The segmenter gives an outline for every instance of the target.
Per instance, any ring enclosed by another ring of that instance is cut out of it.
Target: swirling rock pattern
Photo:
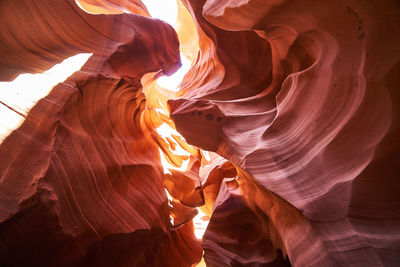
[[[26,12],[34,14],[33,21],[38,24],[44,24],[49,17],[56,22],[47,24],[50,28],[37,28],[38,37],[22,28],[18,34],[36,40],[35,47],[28,48],[29,43],[19,42],[27,48],[18,54],[11,49],[19,49],[9,46],[2,54],[9,53],[13,58],[12,64],[5,58],[2,78],[7,79],[18,72],[43,70],[72,53],[87,51],[94,53],[82,69],[58,85],[27,114],[25,122],[1,143],[0,218],[0,262],[2,266],[109,266],[114,263],[120,266],[142,266],[147,263],[156,266],[188,266],[201,260],[200,242],[194,237],[191,213],[183,225],[175,227],[170,222],[168,200],[164,190],[164,175],[160,160],[159,147],[153,137],[155,130],[162,122],[147,106],[140,79],[146,72],[161,71],[168,74],[176,70],[180,63],[177,36],[171,27],[160,21],[132,14],[96,16],[85,13],[71,1],[48,2],[36,7],[34,1],[26,1]],[[2,6],[2,12],[16,12],[12,5],[25,3],[9,1]],[[59,27],[66,27],[69,15],[71,35]],[[174,210],[174,215],[182,217],[184,210]],[[57,19],[57,10],[64,14]],[[15,26],[15,21],[7,21],[10,25]]]
[[[261,187],[275,193],[294,206],[305,216],[308,231],[281,231],[280,235],[291,262],[294,266],[330,266],[345,265],[370,266],[395,265],[399,260],[400,198],[394,189],[399,187],[397,170],[399,145],[394,136],[399,136],[398,95],[393,88],[400,81],[393,74],[399,71],[399,48],[396,44],[399,40],[399,6],[394,0],[379,4],[359,1],[324,1],[317,3],[309,1],[209,1],[185,1],[197,20],[199,29],[205,36],[199,35],[201,52],[197,61],[182,83],[181,99],[170,102],[172,116],[178,129],[188,141],[200,147],[213,150],[248,172]],[[188,120],[192,114],[198,118],[195,123]],[[218,265],[212,258],[206,263]],[[255,205],[262,210],[265,202]],[[189,131],[193,126],[203,131]],[[198,73],[214,73],[200,77]],[[268,214],[273,221],[276,214]],[[215,234],[215,242],[222,237]],[[237,256],[231,254],[226,261]],[[209,133],[206,139],[202,133]],[[297,238],[301,243],[291,241]]]
[[[68,57],[83,52],[94,53],[82,69],[58,85],[27,114],[25,122],[0,144],[0,266],[190,266],[200,261],[203,247],[205,263],[210,266],[395,266],[400,260],[400,199],[397,167],[400,163],[400,99],[398,90],[400,67],[400,7],[396,1],[336,1],[185,0],[181,1],[193,17],[197,32],[185,32],[182,23],[176,32],[162,21],[148,18],[147,8],[138,0],[79,0],[79,5],[73,0],[40,1],[24,0],[7,0],[0,3],[0,12],[3,22],[0,26],[0,81],[11,80],[21,73],[41,72]],[[154,79],[162,74],[170,75],[180,66],[179,41],[182,53],[194,63],[180,86],[179,97],[168,102],[172,121],[162,111],[173,94],[154,86]],[[198,207],[212,217],[202,241],[194,237],[193,220]],[[177,135],[163,139],[156,131],[163,123],[176,128],[185,140]],[[188,170],[174,170],[164,173],[160,153],[170,165],[179,168],[188,159]],[[190,156],[173,154],[176,146],[181,146]],[[180,5],[183,23],[190,18]],[[193,146],[215,152],[207,159],[205,152]]]

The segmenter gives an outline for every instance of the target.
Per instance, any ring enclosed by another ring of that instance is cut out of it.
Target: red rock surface
[[[398,91],[400,68],[400,5],[395,1],[261,1],[257,0],[225,1],[183,0],[180,9],[181,26],[175,31],[163,21],[149,18],[145,6],[139,1],[78,1],[87,13],[71,0],[42,1],[22,0],[1,2],[0,80],[8,81],[25,72],[41,72],[77,53],[89,52],[94,54],[83,67],[39,101],[26,116],[25,122],[0,144],[0,266],[190,266],[200,261],[203,249],[206,266],[388,266],[397,266],[400,261],[400,187],[398,167],[400,163],[400,97]],[[182,83],[177,98],[168,101],[172,120],[159,111],[173,95],[154,85],[154,79],[162,74],[170,75],[180,66],[179,44],[182,52],[194,63]],[[198,206],[212,218],[202,241],[195,238],[192,220]],[[161,138],[156,129],[165,122],[185,137]],[[171,170],[165,175],[159,151],[173,167],[181,167],[184,160],[189,160],[187,170]],[[181,146],[190,156],[176,155],[175,146]],[[209,158],[198,148],[212,152]],[[185,6],[196,24],[191,24]],[[137,14],[121,14],[125,9]]]
[[[400,48],[395,44],[399,41],[399,4],[391,0],[381,4],[362,1],[321,1],[317,3],[308,1],[187,1],[187,5],[191,8],[205,37],[200,39],[201,51],[197,63],[183,81],[181,99],[171,102],[172,115],[178,129],[188,141],[198,146],[215,151],[253,176],[260,190],[268,190],[290,203],[303,215],[304,226],[292,231],[300,222],[287,225],[280,219],[273,219],[279,214],[264,212],[275,224],[292,264],[296,266],[366,266],[395,265],[399,260],[400,198],[395,188],[400,188],[397,167],[399,163],[399,98],[395,88],[398,81]],[[260,194],[259,199],[254,200],[254,190],[244,190],[244,196],[262,211],[268,203],[267,196]],[[236,256],[226,252],[225,261],[236,260]],[[215,235],[214,239],[219,240],[222,236]],[[218,261],[209,259],[210,265]],[[210,76],[198,76],[207,72]]]
[[[163,172],[157,143],[153,141],[154,129],[162,120],[146,107],[146,100],[141,89],[140,79],[144,73],[160,70],[168,74],[179,66],[178,40],[176,34],[171,27],[160,21],[134,15],[95,16],[84,13],[71,1],[56,1],[50,6],[40,6],[42,13],[52,17],[51,11],[67,6],[65,17],[85,16],[80,25],[74,25],[76,31],[72,37],[54,26],[54,33],[61,32],[70,43],[49,43],[48,39],[37,39],[38,46],[53,45],[54,62],[37,52],[37,60],[30,62],[28,54],[33,51],[21,51],[14,63],[24,68],[31,63],[41,70],[72,52],[88,51],[95,53],[81,70],[64,82],[58,85],[27,114],[25,123],[5,139],[0,148],[1,169],[0,194],[1,216],[0,235],[1,245],[0,260],[1,266],[62,266],[82,264],[82,266],[109,266],[114,263],[120,266],[141,266],[148,261],[154,266],[186,266],[200,260],[201,254],[200,242],[195,239],[191,222],[175,227],[170,223],[168,202],[163,185]],[[15,68],[4,67],[2,73],[6,73],[17,72]],[[2,53],[14,54],[12,47]],[[66,21],[55,20],[65,28]]]

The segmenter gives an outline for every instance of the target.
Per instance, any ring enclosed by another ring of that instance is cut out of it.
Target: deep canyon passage
[[[0,266],[171,266],[400,266],[400,2],[396,0],[179,0],[175,1],[131,0],[1,0],[0,8]]]

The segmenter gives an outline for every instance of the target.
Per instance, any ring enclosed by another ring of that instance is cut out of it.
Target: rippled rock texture
[[[397,266],[400,261],[400,175],[398,169],[400,162],[400,96],[398,92],[400,68],[400,5],[395,1],[335,1],[183,0],[179,10],[186,8],[193,17],[197,33],[195,37],[181,25],[177,31],[162,21],[149,18],[145,6],[139,1],[78,1],[84,11],[72,0],[41,1],[25,0],[1,1],[0,79],[7,82],[20,74],[42,72],[71,55],[84,52],[94,53],[82,68],[56,87],[26,114],[24,123],[0,143],[0,266],[190,266],[199,262],[204,251],[204,262],[210,266]],[[194,61],[175,98],[158,87],[143,86],[163,74],[170,75],[180,66],[179,45],[182,53]],[[195,239],[193,220],[197,206],[211,218],[202,240]],[[165,122],[185,137],[162,138],[156,130]],[[161,161],[163,155],[171,166],[180,167],[188,160],[187,170],[171,170],[165,175]],[[191,155],[185,156],[172,153],[178,145]],[[158,111],[169,100],[170,116]]]

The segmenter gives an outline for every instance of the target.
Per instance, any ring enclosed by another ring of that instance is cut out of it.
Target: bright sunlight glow
[[[190,68],[190,61],[185,57],[181,54],[180,56],[182,65],[180,69],[172,75],[170,76],[164,76],[157,79],[157,84],[163,87],[168,90],[176,92],[180,90],[179,85],[183,79],[183,78]]]
[[[153,18],[157,18],[169,23],[174,29],[177,21],[178,9],[176,0],[143,0],[142,2],[145,4],[150,14]],[[181,53],[180,57],[181,57],[182,66],[177,72],[170,76],[161,77],[157,80],[157,84],[166,89],[175,92],[179,91],[179,86],[184,76],[190,68],[190,61],[185,57]]]
[[[195,229],[194,233],[195,233],[196,238],[201,239],[202,239],[209,222],[209,216],[207,215],[198,208],[197,207],[198,213],[193,219],[193,221]]]
[[[151,16],[165,21],[175,28],[178,10],[176,0],[142,0],[145,5],[146,5]],[[164,76],[157,79],[157,84],[162,87],[170,91],[176,92],[180,90],[179,85],[183,78],[190,68],[191,62],[181,54],[180,56],[182,64],[181,68],[175,73],[168,77]],[[202,239],[208,224],[210,218],[198,208],[198,214],[193,219],[195,231],[194,232],[197,239]],[[168,138],[173,141],[172,134],[182,137],[176,130],[172,129],[169,125],[164,123],[160,127],[156,129],[159,135],[164,139]],[[184,171],[188,168],[189,159],[184,161],[181,167],[177,168],[168,163],[163,153],[160,148],[161,161],[165,173],[171,174],[169,168]],[[173,153],[177,155],[183,155],[187,156],[191,155],[176,143]],[[209,152],[203,151],[206,160],[210,160]],[[202,261],[196,266],[205,266],[204,261]],[[166,190],[167,195],[170,203],[172,198]],[[173,223],[173,219],[170,215],[171,223]],[[157,112],[165,113],[163,110]]]
[[[177,20],[178,10],[176,0],[142,0],[142,1],[146,6],[150,14],[153,18],[157,18],[162,20],[168,23],[173,27],[175,26]]]
[[[14,80],[10,82],[0,82],[0,118],[2,118],[0,122],[0,142],[14,130],[20,126],[25,119],[25,117],[33,106],[42,98],[49,94],[53,87],[59,83],[64,81],[67,77],[71,76],[75,71],[79,70],[92,54],[88,53],[84,53],[73,56],[66,59],[61,63],[54,66],[50,69],[40,74],[21,74]]]
[[[175,143],[175,150],[170,149],[172,153],[176,155],[188,156],[188,159],[183,161],[182,166],[180,167],[176,167],[170,164],[166,159],[164,154],[161,149],[159,149],[161,160],[162,165],[164,170],[164,174],[170,174],[172,173],[168,170],[171,169],[183,171],[187,170],[190,159],[190,157],[189,159],[190,153],[183,149],[178,143],[174,141],[173,135],[179,136],[179,137],[183,138],[175,129],[171,128],[168,124],[164,123],[161,126],[156,129],[157,132],[165,141],[167,137],[172,141]]]

